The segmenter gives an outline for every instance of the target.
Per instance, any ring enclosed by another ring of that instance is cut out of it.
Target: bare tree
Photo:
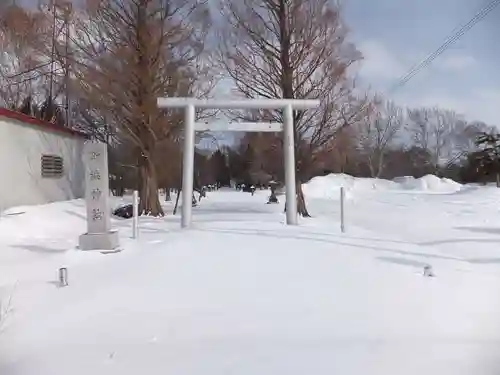
[[[5,6],[1,8],[0,17],[0,60],[0,99],[8,107],[12,109],[19,109],[26,106],[27,101],[32,102],[42,94],[48,66],[39,52],[38,47],[47,35],[47,21],[39,12],[30,12],[19,6],[15,5]]]
[[[468,155],[476,150],[477,146],[476,142],[478,137],[482,134],[491,132],[495,130],[495,127],[488,126],[485,123],[476,121],[468,122],[464,120],[459,120],[455,125],[451,140],[453,144],[453,151],[448,164],[454,163],[459,160],[465,160]]]
[[[232,80],[238,92],[248,98],[256,97],[271,98],[321,99],[321,107],[316,110],[294,112],[298,212],[303,216],[309,216],[301,185],[311,175],[317,164],[316,158],[341,128],[349,126],[362,117],[368,108],[364,99],[359,99],[354,92],[354,83],[349,77],[352,64],[360,59],[362,55],[346,40],[347,30],[341,19],[340,8],[328,0],[220,0],[224,25],[220,35],[219,64]],[[257,114],[252,112],[253,119],[283,121],[281,111],[261,111]]]
[[[242,162],[242,168],[246,173],[242,176],[246,183],[264,183],[272,179],[280,181],[284,181],[283,161],[283,154],[280,136],[272,133],[249,133],[244,135],[240,141],[238,149]]]
[[[385,157],[387,152],[393,144],[399,132],[402,128],[405,120],[405,116],[401,107],[397,106],[394,102],[388,101],[381,103],[371,117],[367,119],[367,124],[361,124],[358,134],[361,149],[361,153],[363,154],[367,161],[368,166],[370,170],[371,177],[379,178],[383,172],[385,164]]]
[[[409,126],[412,133],[415,146],[419,147],[428,151],[431,156],[432,164],[436,173],[443,166],[447,166],[463,156],[474,147],[474,139],[483,127],[477,124],[468,124],[462,116],[453,111],[435,107],[433,108],[421,108],[408,111],[409,122]]]
[[[117,134],[133,144],[139,175],[140,213],[156,216],[164,215],[158,196],[158,183],[157,162],[161,156],[157,153],[172,139],[178,138],[182,116],[176,111],[161,112],[157,107],[157,98],[167,96],[190,96],[197,87],[197,75],[200,69],[199,58],[203,50],[206,31],[209,25],[208,12],[203,0],[89,0],[85,14],[75,24],[73,69],[79,82],[79,92],[91,106],[105,116],[107,124],[115,128]],[[178,160],[168,160],[170,164]]]
[[[358,174],[357,169],[357,165],[361,160],[359,150],[357,143],[358,136],[357,132],[361,129],[356,129],[356,127],[347,127],[342,129],[330,143],[329,147],[324,149],[325,157],[320,158],[323,162],[321,165],[324,173],[345,173]]]

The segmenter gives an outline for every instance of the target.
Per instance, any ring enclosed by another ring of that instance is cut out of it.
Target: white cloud
[[[360,75],[368,80],[395,80],[401,77],[407,70],[403,63],[381,42],[374,40],[367,40],[358,44],[358,48],[362,53],[364,58],[361,64]]]
[[[426,106],[431,107],[436,106],[452,110],[464,115],[469,120],[483,121],[489,124],[500,126],[500,89],[483,87],[476,82],[476,87],[464,88],[460,91],[453,91],[446,83],[446,79],[456,80],[456,72],[461,72],[472,67],[476,67],[480,63],[477,59],[469,55],[450,52],[436,59],[432,64],[439,70],[431,69],[422,69],[415,81],[426,83],[418,85],[408,85],[392,94],[388,93],[389,98],[401,105],[412,107]],[[384,92],[402,76],[407,73],[409,67],[422,59],[421,51],[412,50],[398,53],[390,49],[382,41],[373,39],[359,41],[358,47],[365,57],[361,64],[359,74],[362,80],[362,86],[369,86],[376,91]],[[449,77],[444,71],[450,72]]]
[[[472,92],[474,99],[472,102],[475,108],[471,108],[471,111],[475,111],[477,117],[476,118],[484,121],[492,125],[496,125],[500,127],[500,89],[497,88],[493,89],[479,89]]]
[[[495,125],[500,127],[500,106],[497,104],[500,103],[500,89],[478,88],[462,94],[452,94],[441,91],[433,90],[424,95],[405,95],[405,99],[401,98],[394,98],[399,104],[412,107],[425,106],[431,107],[436,106],[456,111],[457,113],[465,115],[468,120],[473,121],[475,120],[482,121],[490,125]]]
[[[473,56],[465,55],[456,55],[452,56],[443,56],[442,58],[438,58],[435,63],[439,68],[449,70],[461,70],[466,69],[472,67],[477,64],[477,60]]]

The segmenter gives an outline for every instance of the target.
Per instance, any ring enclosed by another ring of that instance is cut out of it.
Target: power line
[[[55,71],[42,72],[38,72],[34,73],[37,75],[30,77],[29,77],[20,81],[12,82],[8,83],[7,86],[15,86],[20,85],[27,82],[33,81],[39,78],[47,76],[52,76],[52,74],[63,70],[64,69],[60,67],[55,69],[53,70]]]
[[[37,70],[50,65],[52,64],[52,61],[48,61],[50,62],[44,63],[42,64],[26,70],[6,77],[8,79],[12,79],[26,74],[31,73]]]
[[[457,41],[478,23],[482,20],[500,4],[500,0],[494,0],[477,12],[467,23],[462,26],[451,36],[446,39],[445,42],[418,64],[413,67],[394,84],[389,91],[393,91],[403,86],[416,75],[425,68],[433,61]]]

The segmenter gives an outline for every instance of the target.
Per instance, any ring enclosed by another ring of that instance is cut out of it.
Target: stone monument
[[[118,232],[111,230],[109,195],[109,179],[108,166],[107,145],[99,141],[91,140],[85,143],[83,151],[84,152],[83,159],[85,167],[85,193],[87,216],[87,233],[82,234],[79,238],[79,248],[82,250],[115,250],[119,245],[119,241]]]

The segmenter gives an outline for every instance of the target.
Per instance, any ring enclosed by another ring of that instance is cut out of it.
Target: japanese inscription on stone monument
[[[81,235],[79,239],[79,247],[83,250],[115,250],[119,245],[118,231],[111,231],[109,192],[109,180],[107,150],[107,145],[97,141],[89,141],[84,144],[83,156],[85,167],[85,190],[87,214],[87,232]]]
[[[88,226],[88,233],[107,233],[110,229],[109,195],[107,193],[109,189],[107,157],[107,146],[103,143],[95,141],[88,141],[84,147],[86,171],[86,198]]]

